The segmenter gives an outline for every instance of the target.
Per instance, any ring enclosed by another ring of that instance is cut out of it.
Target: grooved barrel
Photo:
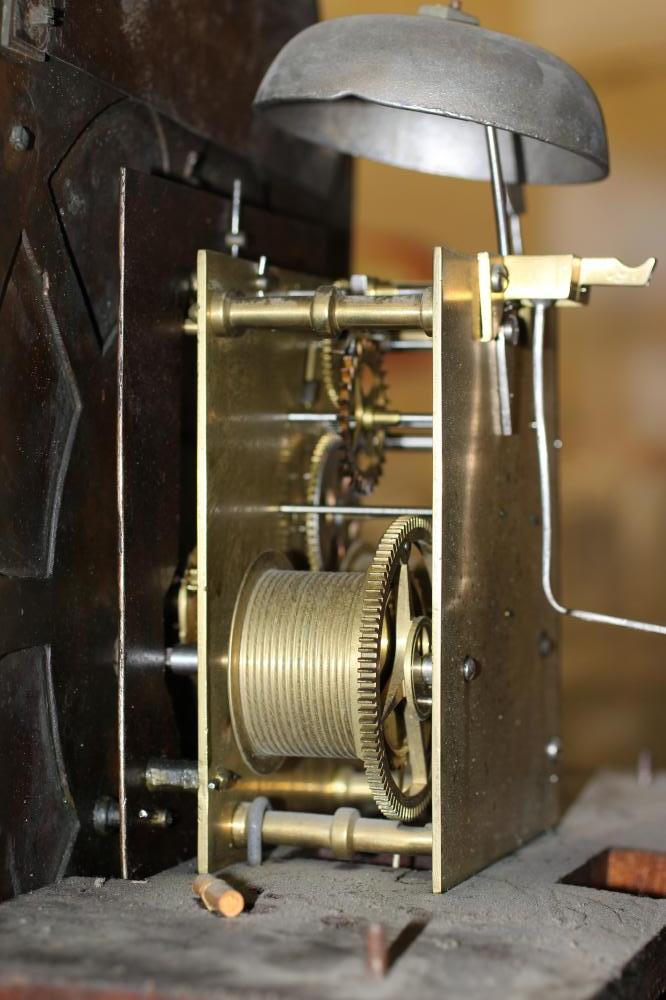
[[[238,660],[235,670],[237,706],[250,753],[258,758],[275,756],[352,758],[356,756],[354,733],[357,664],[361,606],[365,573],[314,573],[267,568],[257,579],[247,600],[242,618]]]

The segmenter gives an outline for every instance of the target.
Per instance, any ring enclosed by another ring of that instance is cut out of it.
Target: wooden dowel
[[[231,918],[239,916],[245,910],[245,900],[242,894],[223,880],[208,874],[201,874],[196,877],[193,884],[193,892],[200,897],[207,909],[212,912],[217,912],[223,916]]]

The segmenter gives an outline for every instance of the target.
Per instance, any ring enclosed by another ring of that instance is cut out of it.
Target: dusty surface
[[[192,864],[139,883],[74,878],[0,906],[0,981],[130,988],[168,996],[319,997],[444,997],[581,998],[601,995],[651,997],[666,989],[666,901],[560,884],[559,880],[603,849],[612,846],[666,849],[666,775],[644,788],[626,776],[602,775],[587,788],[557,831],[547,834],[441,897],[430,895],[430,873],[291,857],[285,852],[256,870],[238,866],[228,872],[229,880],[245,890],[252,908],[239,919],[226,921],[204,912],[191,896]],[[384,980],[369,979],[364,967],[364,929],[371,921],[382,921],[392,942],[398,937],[397,956]]]

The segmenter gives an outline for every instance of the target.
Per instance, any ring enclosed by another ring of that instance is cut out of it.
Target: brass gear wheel
[[[413,544],[422,550],[431,548],[431,527],[424,518],[409,516],[397,519],[384,534],[366,576],[360,625],[357,688],[358,749],[372,794],[381,812],[387,817],[404,822],[414,820],[427,808],[431,797],[429,757],[425,743],[423,722],[425,717],[414,697],[411,680],[404,673],[405,664],[414,651],[409,645],[423,640],[426,632],[428,648],[418,650],[423,655],[430,656],[430,607],[422,606],[422,616],[414,616],[413,602],[415,590],[406,558]],[[411,774],[410,785],[407,789],[399,787],[392,769],[386,737],[387,721],[402,701]],[[383,676],[382,666],[385,624],[388,614],[394,615],[394,648],[388,664],[389,676]],[[427,599],[422,590],[421,597]]]
[[[320,345],[320,355],[321,375],[322,381],[326,395],[332,406],[337,409],[338,405],[339,369],[334,352],[334,342],[330,339],[324,339]]]
[[[374,414],[386,411],[388,402],[381,347],[377,342],[369,337],[351,337],[341,359],[339,389],[337,393],[338,425],[339,432],[347,447],[353,484],[358,493],[365,495],[370,494],[380,478],[383,466],[386,432],[383,427],[375,426],[372,419]]]
[[[256,774],[272,774],[285,758],[357,758],[364,766],[369,788],[380,811],[391,820],[412,821],[424,812],[430,800],[429,738],[432,689],[430,574],[428,560],[432,537],[427,519],[409,515],[394,522],[385,533],[366,571],[311,572],[295,570],[284,556],[265,552],[249,567],[235,603],[229,650],[228,689],[233,728],[239,751],[248,768]]]
[[[306,503],[315,506],[330,506],[331,514],[307,514],[305,520],[306,555],[311,570],[335,570],[341,568],[350,547],[357,540],[359,531],[358,522],[335,515],[335,506],[339,503],[350,505],[356,502],[357,495],[353,489],[345,443],[337,433],[326,433],[318,440],[311,457]]]

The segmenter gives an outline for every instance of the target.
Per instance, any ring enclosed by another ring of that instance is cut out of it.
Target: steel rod
[[[177,675],[196,675],[198,667],[198,657],[197,646],[193,644],[180,644],[166,649],[165,661],[167,669],[171,672]]]
[[[377,517],[395,518],[403,516],[409,516],[432,517],[432,509],[423,507],[389,506],[344,506],[306,505],[282,505],[277,508],[277,512],[289,515],[326,514],[333,514],[337,516],[356,518],[366,517],[370,518]]]
[[[386,450],[407,451],[432,451],[433,441],[432,436],[402,435],[388,435],[385,441]]]
[[[377,425],[396,427],[403,427],[428,430],[432,429],[432,414],[422,413],[397,413],[393,414],[389,413],[384,414],[382,410],[376,413]],[[287,421],[294,423],[335,423],[338,419],[338,413],[292,412],[287,415]],[[349,426],[355,427],[356,421],[352,418]]]
[[[490,168],[492,192],[499,248],[499,252],[503,257],[511,254],[511,241],[504,180],[501,162],[497,132],[494,127],[487,125],[486,130],[486,138]]]
[[[429,338],[417,339],[403,338],[405,339],[392,339],[384,343],[385,350],[393,352],[400,351],[432,351],[432,342]]]
[[[513,184],[511,185],[505,185],[507,210],[512,249],[514,255],[523,255],[523,243],[521,217],[525,208],[525,204],[523,188],[520,184]]]
[[[293,412],[286,415],[287,422],[297,423],[332,423],[338,420],[338,413],[297,412]]]
[[[433,425],[433,419],[432,414],[421,413],[423,414],[412,413],[403,414],[400,414],[399,426],[415,429],[431,430]]]

